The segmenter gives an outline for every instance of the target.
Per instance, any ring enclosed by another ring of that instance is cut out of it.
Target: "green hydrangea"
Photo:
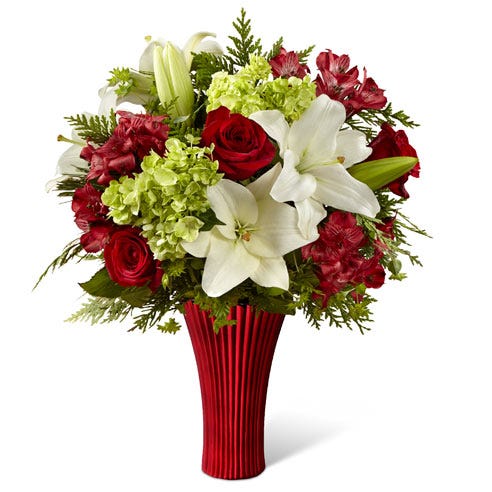
[[[171,137],[166,143],[167,152],[164,158],[153,152],[144,158],[141,165],[142,171],[131,178],[126,176],[112,181],[102,195],[102,202],[110,208],[109,214],[117,224],[128,224],[141,227],[143,236],[147,238],[149,246],[157,260],[173,260],[184,256],[185,252],[180,245],[181,241],[194,241],[204,224],[203,219],[210,208],[206,193],[207,187],[217,184],[222,175],[217,173],[219,162],[210,160],[211,148],[195,146],[196,142],[191,136],[189,145]]]
[[[247,117],[255,111],[276,109],[281,111],[290,122],[298,119],[316,97],[316,87],[307,74],[303,79],[297,77],[283,78],[273,78],[270,65],[265,58],[258,56],[251,56],[250,63],[236,74],[231,75],[226,72],[218,72],[213,75],[211,85],[207,92],[208,101],[207,110],[209,112],[221,106],[229,108],[231,112],[240,113]]]

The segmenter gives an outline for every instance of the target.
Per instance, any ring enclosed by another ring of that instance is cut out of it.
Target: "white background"
[[[355,1],[348,2],[156,1],[125,2],[88,0],[83,2],[14,2],[1,14],[1,199],[0,490],[7,492],[108,492],[180,490],[263,490],[297,488],[343,492],[492,491],[492,442],[490,281],[490,66],[488,17],[481,2]],[[283,34],[287,49],[300,49],[312,43],[340,54],[349,52],[354,63],[367,68],[397,109],[403,108],[422,124],[408,133],[421,158],[421,179],[410,182],[406,213],[433,234],[434,240],[413,238],[414,250],[420,254],[426,268],[409,268],[407,281],[389,283],[376,292],[375,325],[368,335],[327,327],[318,333],[300,317],[287,319],[279,340],[270,381],[266,421],[266,471],[256,479],[234,482],[215,480],[201,473],[201,407],[196,369],[187,331],[173,335],[126,333],[127,325],[92,326],[62,322],[77,307],[81,292],[76,283],[87,279],[97,266],[77,265],[50,276],[34,294],[30,290],[38,275],[77,232],[68,205],[60,206],[55,195],[44,194],[44,183],[53,176],[58,155],[66,148],[55,140],[58,133],[70,133],[63,116],[97,109],[97,92],[113,66],[136,66],[147,34],[161,36],[181,44],[196,30],[216,31],[223,44],[241,5],[245,6],[266,46]]]

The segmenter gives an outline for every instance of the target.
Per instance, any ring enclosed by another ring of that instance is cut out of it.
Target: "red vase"
[[[202,470],[210,476],[226,479],[239,479],[252,477],[259,474],[265,469],[264,446],[264,418],[268,382],[274,351],[285,315],[258,311],[248,305],[231,308],[230,317],[238,322],[234,325],[222,327],[216,335],[213,329],[213,322],[207,313],[190,301],[185,304],[185,317],[196,359],[201,388],[203,415],[203,443]]]

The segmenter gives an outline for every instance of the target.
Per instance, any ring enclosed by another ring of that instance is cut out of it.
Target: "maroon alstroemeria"
[[[102,203],[100,191],[96,190],[92,184],[88,183],[83,187],[78,189],[74,192],[72,203],[72,209],[75,215],[75,222],[80,229],[84,232],[80,239],[83,248],[88,252],[94,253],[100,251],[109,241],[110,236],[115,227],[111,220],[107,218],[108,208]]]
[[[272,69],[272,73],[274,77],[283,77],[288,78],[292,76],[302,78],[309,73],[309,68],[305,64],[300,64],[298,55],[293,51],[288,52],[282,47],[279,54],[268,61]]]
[[[362,83],[358,80],[359,74],[357,67],[350,68],[350,59],[348,55],[337,56],[330,50],[319,54],[316,61],[318,68],[320,72],[315,80],[317,88],[316,95],[327,94],[330,98],[341,102],[345,107],[347,114],[347,118],[355,114],[364,109],[382,109],[386,104],[387,100],[383,93],[384,91],[378,87],[373,78],[367,78],[366,70],[364,67],[364,77]]]
[[[316,271],[319,281],[319,288],[323,293],[323,302],[325,306],[330,296],[349,286],[356,286],[362,284],[371,288],[378,288],[384,283],[385,275],[384,269],[380,263],[383,253],[382,248],[375,248],[374,254],[369,258],[365,257],[361,252],[361,248],[367,244],[368,240],[362,227],[358,226],[354,215],[348,212],[336,211],[330,215],[328,219],[319,229],[319,238],[314,242],[302,248],[302,255],[304,259],[311,258],[316,266]]]

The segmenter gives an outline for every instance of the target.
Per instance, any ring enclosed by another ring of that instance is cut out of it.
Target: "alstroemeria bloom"
[[[288,291],[289,283],[288,271],[283,255],[315,240],[318,235],[305,239],[297,227],[298,217],[295,208],[272,199],[270,195],[271,189],[280,172],[280,166],[277,165],[257,180],[246,187],[227,179],[223,179],[216,185],[209,188],[207,194],[212,209],[217,217],[223,224],[214,226],[210,231],[200,232],[198,238],[193,242],[182,242],[183,249],[194,256],[206,258],[201,286],[208,296],[217,298],[249,278],[263,287],[278,287]]]
[[[278,142],[280,155],[283,159],[282,171],[271,189],[271,197],[280,202],[294,201],[299,214],[299,227],[306,238],[312,236],[317,225],[326,215],[325,206],[373,217],[378,213],[380,207],[375,195],[367,185],[355,179],[347,172],[347,168],[366,159],[372,151],[366,146],[364,133],[352,129],[340,130],[345,120],[345,109],[340,102],[332,100],[327,95],[321,95],[316,98],[308,109],[290,127],[281,112],[277,110],[258,111],[248,117],[259,123],[270,136]]]

